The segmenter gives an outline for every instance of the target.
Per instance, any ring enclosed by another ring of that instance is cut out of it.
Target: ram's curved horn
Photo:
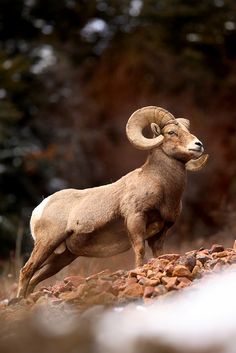
[[[144,128],[152,123],[156,124],[162,129],[166,124],[172,122],[177,123],[173,115],[164,109],[159,107],[153,106],[147,106],[136,111],[132,114],[127,123],[126,128],[126,133],[129,140],[136,148],[144,150],[151,149],[158,146],[162,143],[164,136],[160,135],[150,139],[145,137],[142,132]]]
[[[180,118],[175,119],[186,128],[189,130],[190,128],[190,121],[188,119]]]
[[[206,164],[209,157],[209,155],[207,154],[202,155],[202,156],[195,160],[192,159],[185,164],[186,170],[195,172],[201,170]]]

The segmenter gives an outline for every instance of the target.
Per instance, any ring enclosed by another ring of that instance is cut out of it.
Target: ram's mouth
[[[187,149],[190,151],[202,153],[204,150],[202,147],[197,147],[199,148],[197,148],[192,149],[194,148]]]

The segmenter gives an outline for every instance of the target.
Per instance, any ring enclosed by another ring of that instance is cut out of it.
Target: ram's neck
[[[157,182],[163,181],[164,185],[171,191],[174,186],[175,192],[179,193],[181,197],[185,185],[186,179],[186,171],[184,163],[169,156],[164,153],[160,147],[151,151],[143,167],[144,171],[150,174],[157,179]]]

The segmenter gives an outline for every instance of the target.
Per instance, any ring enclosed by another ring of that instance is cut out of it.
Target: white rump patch
[[[49,201],[51,197],[52,196],[49,196],[43,200],[33,211],[32,215],[34,218],[39,220],[41,218],[43,211],[46,206],[46,205]]]
[[[46,198],[33,210],[30,222],[31,232],[33,239],[35,240],[34,230],[34,226],[35,222],[39,220],[40,219],[45,208],[51,197],[52,196],[49,196]]]

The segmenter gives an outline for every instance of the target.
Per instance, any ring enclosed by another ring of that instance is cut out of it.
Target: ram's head
[[[134,112],[129,119],[126,126],[126,132],[129,140],[137,149],[147,150],[159,147],[168,155],[185,163],[186,170],[197,171],[204,167],[209,155],[203,154],[204,150],[203,145],[196,136],[190,133],[189,128],[190,128],[190,124],[189,120],[180,118],[178,119],[174,117],[171,113],[162,108],[153,106],[148,106]],[[151,127],[153,134],[153,138],[148,138],[143,135],[143,129],[148,126]]]

